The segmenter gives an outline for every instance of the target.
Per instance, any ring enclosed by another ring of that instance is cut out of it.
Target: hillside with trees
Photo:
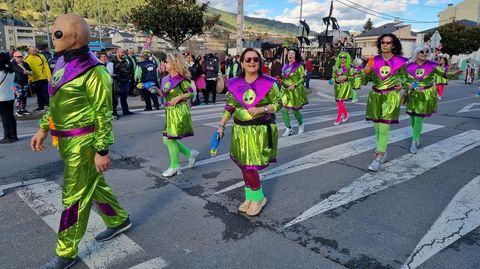
[[[145,3],[143,0],[48,0],[49,6],[49,20],[51,21],[60,14],[71,12],[78,14],[86,18],[93,24],[100,23],[104,25],[113,25],[122,27],[126,27],[130,22],[130,12],[136,7]],[[4,9],[2,16],[11,16],[29,21],[38,27],[44,27],[44,0],[0,0],[0,9]],[[274,33],[287,36],[294,36],[298,28],[296,25],[263,18],[256,18],[245,16],[245,28],[246,32],[257,33]],[[222,29],[232,32],[236,31],[236,14],[209,7],[208,14],[212,16],[220,15],[220,19],[217,24]]]

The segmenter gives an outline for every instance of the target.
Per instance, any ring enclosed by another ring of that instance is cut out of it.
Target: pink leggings
[[[436,89],[439,96],[442,97],[443,97],[444,90],[445,86],[444,84],[438,84],[437,86],[436,84]]]
[[[337,103],[338,110],[337,113],[337,118],[336,120],[338,123],[341,119],[341,115],[343,114],[345,118],[347,115],[347,111],[343,100],[338,100]]]

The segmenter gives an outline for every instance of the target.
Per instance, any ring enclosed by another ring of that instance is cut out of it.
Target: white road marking
[[[296,145],[312,141],[341,134],[359,130],[367,128],[370,128],[373,124],[369,122],[361,121],[354,122],[337,126],[333,126],[315,130],[314,131],[306,132],[300,135],[295,135],[287,137],[280,137],[278,141],[278,149],[282,148]],[[225,153],[208,159],[201,160],[196,162],[195,167],[230,159],[229,153]],[[399,118],[399,120],[404,120],[410,117],[405,115]],[[222,143],[229,143],[226,141]]]
[[[402,267],[402,269],[414,269],[430,258],[462,237],[480,226],[480,176],[477,176],[457,193],[444,210],[440,216],[435,222],[424,237],[420,241],[413,252]]]
[[[412,179],[421,174],[459,155],[480,145],[480,131],[472,130],[446,139],[421,149],[415,154],[408,154],[385,164],[380,172],[374,173],[367,173],[339,191],[307,210],[298,217],[286,224],[285,228],[325,212],[378,192],[385,189]]]
[[[78,255],[89,268],[112,268],[112,266],[120,263],[128,258],[137,258],[140,253],[145,251],[142,248],[124,234],[122,234],[106,242],[97,242],[94,238],[97,234],[105,229],[104,222],[96,212],[91,210],[88,226],[84,237],[79,246],[79,253]],[[32,208],[34,212],[57,233],[60,221],[60,217],[63,210],[62,199],[62,187],[56,183],[51,181],[25,187],[16,192],[22,200]]]
[[[288,163],[276,167],[261,174],[261,180],[263,181],[300,171],[343,159],[366,152],[370,150],[375,149],[376,145],[375,136],[372,136],[360,139],[328,148],[312,153]],[[390,143],[394,143],[401,140],[411,137],[411,127],[406,127],[399,129],[390,132]],[[243,181],[216,192],[215,194],[219,194],[244,186],[244,182]],[[444,127],[444,126],[429,124],[425,124],[422,133],[429,132]]]
[[[0,185],[0,196],[2,196],[4,195],[4,191],[8,189],[31,185],[41,183],[46,181],[46,179],[42,178],[38,178],[40,179],[36,179],[25,181],[17,182],[9,184],[4,185]]]
[[[130,268],[131,269],[161,269],[169,265],[166,261],[161,258],[155,258],[153,259],[148,261]]]
[[[479,111],[480,109],[480,103],[474,103],[470,104],[466,106],[457,112],[459,113],[463,113],[475,111]],[[474,108],[475,107],[477,108]]]

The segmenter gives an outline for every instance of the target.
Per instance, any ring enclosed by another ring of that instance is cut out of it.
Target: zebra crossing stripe
[[[351,132],[363,129],[370,128],[373,124],[368,122],[362,121],[358,121],[351,123],[337,126],[333,126],[312,131],[303,133],[303,134],[286,137],[280,137],[278,141],[278,149],[282,148],[296,145],[324,138],[334,136],[340,134]],[[222,154],[212,158],[202,160],[195,163],[195,167],[217,162],[227,160],[230,158],[229,152],[225,154]],[[399,118],[399,120],[404,120],[410,117],[405,115]]]
[[[421,149],[415,155],[408,154],[385,164],[382,170],[376,173],[367,173],[350,184],[306,211],[296,218],[285,225],[285,228],[330,210],[375,193],[390,187],[407,181],[463,153],[480,145],[480,131],[475,130],[471,130],[449,138]]]
[[[131,269],[160,269],[164,268],[169,265],[168,264],[166,261],[161,258],[155,258],[153,259],[148,261],[130,268]]]
[[[84,238],[79,245],[79,253],[78,255],[89,268],[110,268],[128,258],[137,258],[144,250],[127,236],[122,234],[106,242],[97,242],[94,238],[97,234],[106,228],[100,216],[95,212],[91,210],[88,226]],[[16,192],[22,200],[32,208],[35,213],[55,231],[57,231],[63,209],[62,200],[62,190],[61,186],[54,182],[49,181],[20,189]]]
[[[336,119],[337,115],[338,114],[329,114],[331,115],[326,115],[314,117],[306,118],[304,120],[304,125],[308,125],[312,124],[325,122],[332,121],[332,124],[335,119]],[[365,115],[365,111],[355,111],[353,112],[349,112],[349,117]],[[219,121],[215,122],[203,124],[216,128],[218,128],[218,125]],[[277,124],[278,129],[285,129],[285,125],[282,121]],[[291,127],[296,127],[297,122],[294,120],[292,123]],[[230,123],[226,125],[228,126],[233,125]]]
[[[261,174],[261,180],[263,181],[297,172],[303,170],[312,168],[321,165],[343,159],[366,152],[376,148],[375,136],[371,136],[328,148],[312,153],[288,163],[276,167]],[[390,143],[394,143],[402,140],[411,137],[411,126],[402,128],[390,132]],[[244,186],[244,182],[243,181],[216,192],[215,194],[219,194]],[[443,127],[445,126],[430,124],[425,124],[422,133],[429,132]]]
[[[430,258],[462,237],[480,226],[480,177],[479,175],[460,190],[453,198],[426,234],[418,244],[413,252],[408,258],[402,269],[414,269]]]

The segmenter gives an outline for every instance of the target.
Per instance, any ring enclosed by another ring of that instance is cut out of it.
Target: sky
[[[412,31],[420,31],[432,28],[438,26],[438,20],[437,13],[447,8],[447,4],[458,4],[463,0],[334,0],[333,4],[334,6],[333,17],[336,17],[342,30],[351,31],[361,31],[363,26],[368,18],[372,20],[374,27],[393,21],[393,17],[398,17],[402,20],[412,20],[406,24],[412,24]],[[288,22],[298,24],[300,13],[300,4],[301,0],[244,0],[244,14],[247,16],[273,19],[284,22]],[[319,32],[323,31],[325,27],[321,19],[329,14],[330,0],[303,0],[303,4],[302,19],[306,20],[312,30]],[[237,0],[209,0],[210,5],[221,10],[237,13]],[[371,13],[366,15],[365,11]]]

